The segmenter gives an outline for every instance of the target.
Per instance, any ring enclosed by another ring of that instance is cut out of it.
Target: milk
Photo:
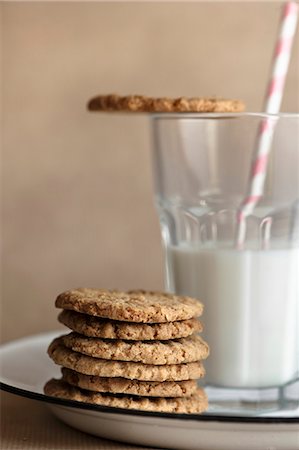
[[[282,386],[299,376],[299,249],[251,250],[238,251],[233,249],[220,249],[199,247],[184,244],[167,248],[168,271],[170,275],[169,289],[179,294],[189,295],[201,299],[205,306],[203,319],[204,327],[203,336],[210,345],[211,353],[205,363],[207,384],[218,386],[249,388]]]

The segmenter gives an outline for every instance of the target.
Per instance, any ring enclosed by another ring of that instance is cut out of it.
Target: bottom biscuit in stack
[[[207,409],[207,397],[203,390],[198,388],[196,392],[188,397],[148,397],[97,393],[76,388],[67,383],[62,380],[51,379],[45,386],[45,392],[47,395],[76,401],[111,407],[149,411],[176,413],[201,413]]]
[[[47,395],[105,406],[153,411],[180,413],[200,413],[206,410],[208,405],[207,398],[203,390],[197,387],[196,379],[205,375],[201,360],[207,358],[209,350],[207,344],[193,332],[201,330],[201,324],[194,318],[202,312],[202,306],[198,301],[185,297],[180,297],[169,294],[139,292],[124,293],[82,289],[65,293],[58,297],[55,305],[66,309],[59,315],[59,320],[77,331],[56,339],[50,344],[48,352],[55,363],[63,366],[61,380],[49,380],[44,389]]]

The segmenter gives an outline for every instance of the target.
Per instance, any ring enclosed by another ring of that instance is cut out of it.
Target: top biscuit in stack
[[[63,366],[61,380],[50,380],[45,387],[46,394],[69,399],[109,406],[154,411],[189,413],[201,413],[207,408],[207,399],[202,389],[197,388],[196,379],[205,375],[201,360],[207,358],[209,351],[208,346],[196,333],[203,329],[197,318],[202,314],[203,306],[199,301],[192,298],[157,292],[134,291],[124,292],[84,288],[68,291],[58,296],[56,306],[63,309],[58,318],[60,322],[73,330],[70,334],[62,336],[51,343],[48,352],[51,358],[58,364]]]

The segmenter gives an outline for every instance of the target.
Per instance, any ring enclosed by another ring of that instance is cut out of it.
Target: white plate
[[[299,450],[299,417],[233,417],[225,415],[217,415],[213,412],[201,415],[193,415],[154,413],[99,406],[49,397],[43,394],[43,386],[49,378],[60,376],[60,369],[54,365],[46,353],[47,347],[52,339],[60,333],[54,332],[29,337],[5,344],[0,347],[1,372],[0,379],[2,389],[9,392],[45,402],[56,416],[73,427],[88,433],[110,439],[147,446],[173,449],[192,450]]]

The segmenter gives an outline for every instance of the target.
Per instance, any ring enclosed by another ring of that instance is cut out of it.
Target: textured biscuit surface
[[[48,353],[55,363],[83,374],[90,375],[94,375],[102,377],[119,377],[144,381],[179,381],[200,378],[204,376],[205,371],[201,362],[197,362],[181,364],[164,365],[160,366],[133,362],[114,361],[90,357],[71,350],[64,346],[61,338],[57,338],[49,345]]]
[[[107,95],[100,95],[91,99],[88,104],[88,109],[91,111],[116,111],[139,112],[157,112],[161,113],[182,112],[199,112],[203,113],[216,112],[242,112],[245,108],[244,103],[239,100],[233,100],[217,98],[209,98],[195,97],[191,98],[181,97],[177,98],[159,97],[150,97],[139,95],[120,96],[116,94],[111,94]]]
[[[71,385],[91,391],[106,393],[121,394],[145,396],[164,397],[183,397],[192,395],[197,390],[197,384],[195,380],[179,381],[154,382],[131,380],[123,378],[118,378],[100,377],[89,375],[84,375],[66,368],[62,368],[62,379]]]
[[[51,380],[47,382],[44,388],[45,394],[50,396],[87,403],[105,406],[150,411],[154,411],[174,413],[200,413],[206,410],[208,405],[207,397],[203,390],[198,388],[196,392],[189,397],[167,398],[153,398],[129,396],[125,395],[121,396],[117,396],[112,394],[104,394],[96,393],[80,389],[70,385],[62,380],[51,379]]]
[[[160,323],[191,319],[202,314],[203,308],[202,303],[195,299],[188,297],[177,296],[173,294],[155,292],[137,291],[123,292],[86,288],[79,288],[62,293],[57,297],[55,305],[59,308],[67,309],[91,315],[114,320],[142,323]]]
[[[191,319],[165,323],[155,323],[149,324],[114,321],[84,314],[69,310],[63,310],[58,317],[59,321],[71,329],[85,336],[92,337],[96,337],[110,339],[137,340],[166,340],[187,337],[196,332],[202,331],[202,324],[196,319]]]
[[[163,365],[168,364],[176,364],[194,362],[206,358],[209,353],[209,347],[201,337],[196,335],[181,339],[164,341],[137,341],[109,340],[85,337],[73,332],[67,335],[61,336],[63,344],[74,351],[97,358],[122,361],[141,362],[145,364]]]

